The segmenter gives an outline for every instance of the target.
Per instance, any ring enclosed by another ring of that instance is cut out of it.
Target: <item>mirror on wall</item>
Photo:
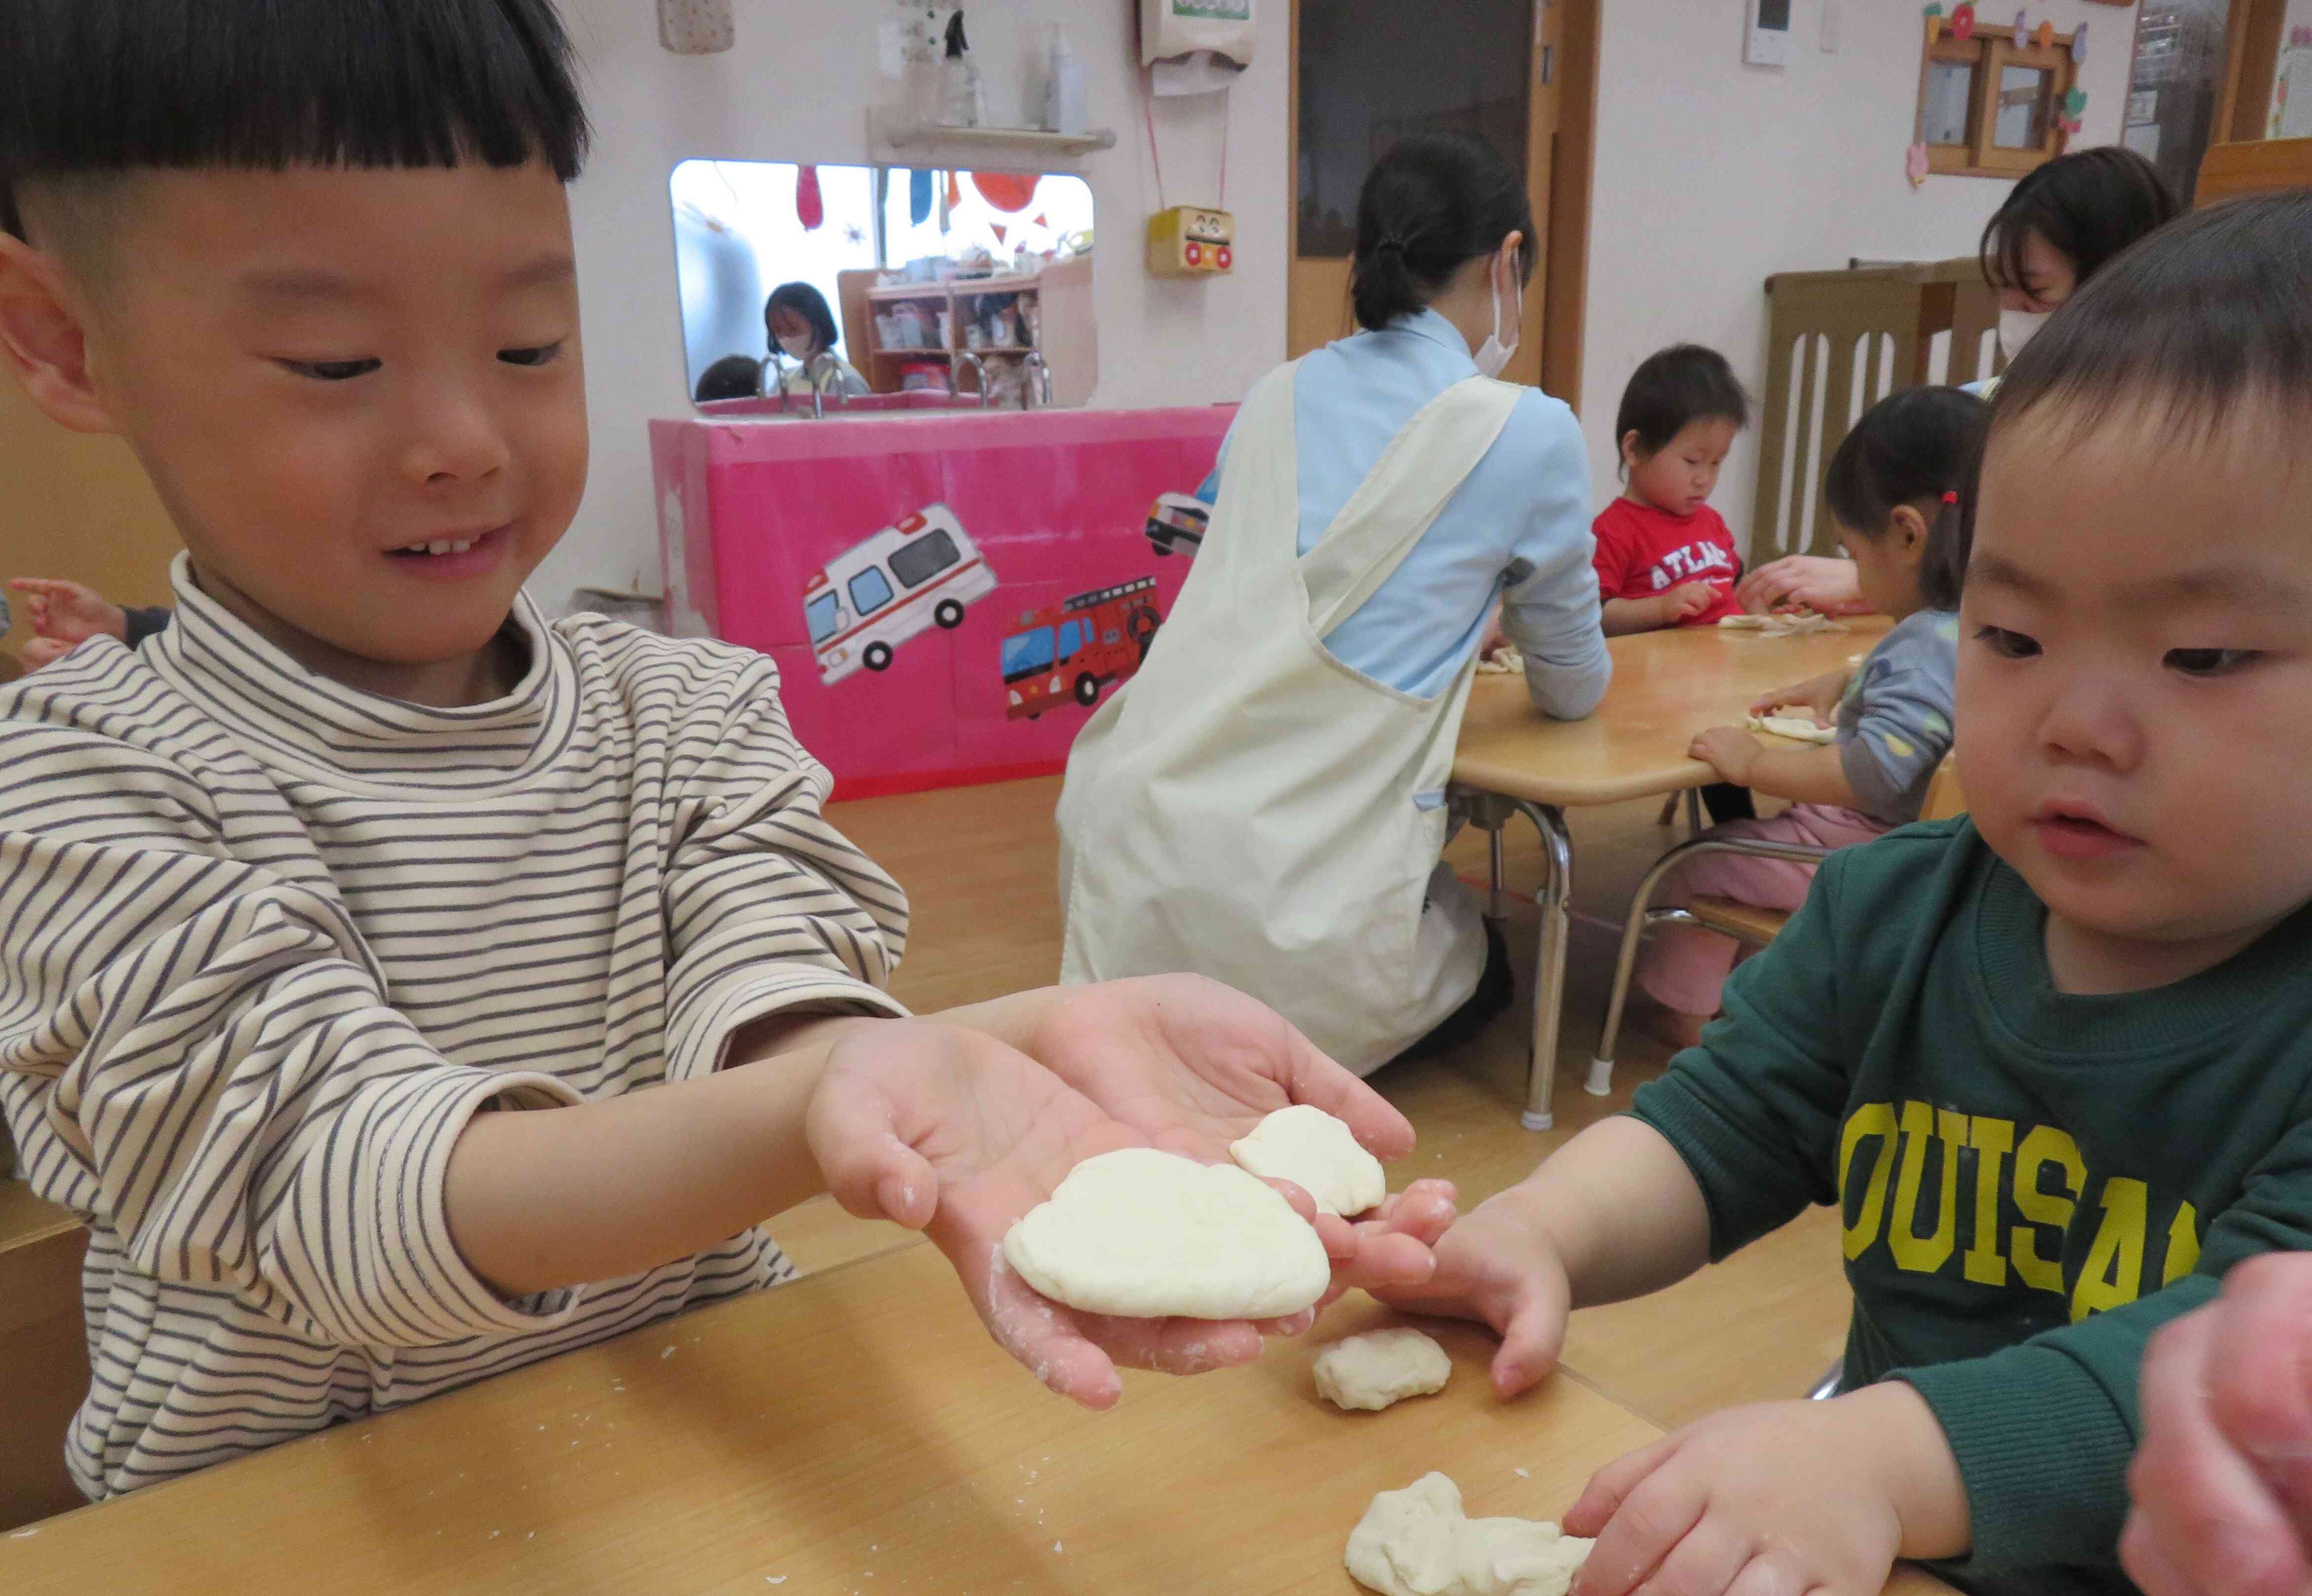
[[[1089,183],[1072,175],[696,160],[676,166],[670,181],[687,369],[695,401],[749,413],[834,415],[906,407],[1083,405],[1098,379],[1098,354],[1091,301],[1093,208]]]

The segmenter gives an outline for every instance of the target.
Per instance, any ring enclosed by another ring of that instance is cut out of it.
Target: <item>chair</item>
[[[1759,908],[1720,898],[1698,898],[1688,908],[1651,908],[1651,899],[1661,881],[1687,859],[1704,854],[1721,853],[1800,862],[1818,862],[1829,850],[1808,845],[1703,836],[1667,851],[1640,882],[1625,925],[1598,1045],[1585,1087],[1591,1095],[1609,1095],[1616,1048],[1641,939],[1648,927],[1668,924],[1694,925],[1733,938],[1747,946],[1762,947],[1774,940],[1790,916],[1782,911]],[[1953,762],[1948,756],[1935,772],[1922,808],[1922,820],[1945,820],[1964,813],[1964,802]]]

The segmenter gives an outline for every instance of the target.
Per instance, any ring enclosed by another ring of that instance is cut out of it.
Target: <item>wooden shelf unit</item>
[[[925,283],[881,284],[881,271],[864,269],[838,273],[839,299],[846,345],[873,392],[898,392],[904,366],[910,362],[948,362],[964,352],[984,358],[1018,359],[1040,349],[1049,365],[1056,406],[1073,407],[1087,404],[1098,379],[1098,341],[1092,296],[1092,259],[1082,255],[1028,274],[1016,273]],[[1039,301],[1039,332],[1037,343],[970,347],[965,329],[967,303],[982,295],[1008,294]],[[928,319],[945,312],[950,320],[946,342],[933,346],[884,346],[876,339],[875,317],[878,309],[902,303],[920,305]],[[966,371],[961,392],[976,393],[976,377]]]

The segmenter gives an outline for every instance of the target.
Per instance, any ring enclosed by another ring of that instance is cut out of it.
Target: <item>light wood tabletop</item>
[[[1453,781],[1468,788],[1557,807],[1605,803],[1675,792],[1717,779],[1708,767],[1686,757],[1692,736],[1709,726],[1741,723],[1753,698],[1838,668],[1872,646],[1892,624],[1882,617],[1842,621],[1846,629],[1782,636],[1715,627],[1680,628],[1626,636],[1608,641],[1616,669],[1612,685],[1596,714],[1580,722],[1550,722],[1531,707],[1523,680],[1515,675],[1480,676],[1473,687],[1457,746]]]
[[[896,1592],[1288,1592],[1352,1596],[1344,1544],[1373,1495],[1440,1469],[1458,1480],[1472,1513],[1554,1517],[1596,1468],[1661,1433],[1569,1375],[1509,1406],[1492,1399],[1483,1374],[1491,1339],[1466,1326],[1431,1326],[1454,1354],[1457,1375],[1444,1393],[1377,1415],[1336,1413],[1315,1396],[1308,1366],[1321,1340],[1387,1317],[1362,1296],[1336,1306],[1316,1337],[1276,1346],[1256,1367],[1181,1381],[1133,1374],[1117,1411],[1090,1416],[1044,1392],[987,1339],[935,1249],[909,1246],[475,1386],[0,1538],[0,1586],[16,1596],[310,1595],[314,1592],[511,1596],[889,1596]],[[1891,1589],[1916,1596],[1942,1587],[1907,1573]]]

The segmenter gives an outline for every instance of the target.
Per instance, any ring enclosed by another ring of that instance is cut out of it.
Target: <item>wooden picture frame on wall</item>
[[[2077,83],[2070,35],[2058,35],[2045,48],[2035,44],[2018,48],[2010,33],[1982,30],[1962,41],[1946,31],[1926,47],[1922,61],[1914,139],[1926,146],[1931,174],[2015,179],[2065,152],[2069,136],[2061,129],[2065,99]],[[1930,136],[1943,130],[1929,124],[1934,92],[1952,69],[1970,72],[1964,120],[1957,141]],[[2017,95],[2028,94],[2039,136],[2028,145],[2002,144],[1998,137],[2001,113],[2018,109]],[[2008,85],[2010,73],[2038,75],[2036,86]]]

